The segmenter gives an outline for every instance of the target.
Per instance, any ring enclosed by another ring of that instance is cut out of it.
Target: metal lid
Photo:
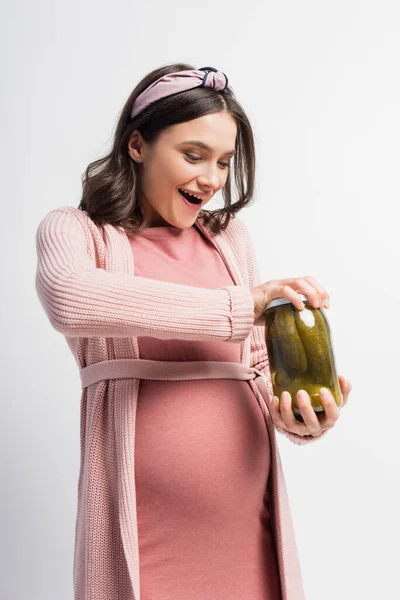
[[[293,304],[290,299],[286,298],[277,298],[268,303],[264,310],[264,312],[270,308],[284,304]],[[307,296],[303,294],[299,294],[302,300],[308,302],[308,300]]]

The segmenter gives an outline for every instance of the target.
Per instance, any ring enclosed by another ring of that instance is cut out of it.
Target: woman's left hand
[[[297,394],[297,401],[304,423],[297,421],[291,408],[292,400],[290,394],[286,392],[282,393],[281,400],[276,396],[274,396],[269,408],[272,419],[275,425],[292,433],[302,436],[310,435],[314,437],[318,436],[324,431],[333,427],[340,415],[340,411],[347,403],[349,394],[352,388],[352,384],[340,375],[338,378],[343,397],[342,405],[338,407],[332,394],[328,389],[325,395],[321,392],[321,399],[324,406],[324,412],[317,414],[312,407],[310,397],[304,390],[300,390]]]

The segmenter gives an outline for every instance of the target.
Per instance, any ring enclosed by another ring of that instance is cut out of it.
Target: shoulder
[[[39,228],[49,224],[59,222],[59,223],[66,222],[64,223],[72,222],[79,223],[87,227],[96,227],[95,223],[92,221],[86,212],[73,206],[66,205],[51,210],[44,215],[39,223]]]
[[[244,219],[236,215],[232,218],[231,218],[227,227],[221,234],[225,236],[233,245],[239,248],[246,253],[246,250],[251,243],[251,238],[249,228]]]
[[[63,236],[73,235],[83,236],[86,238],[88,245],[94,244],[101,244],[103,239],[103,227],[95,223],[89,216],[87,212],[73,206],[66,205],[51,210],[42,218],[37,227],[37,237],[55,232],[59,232]]]
[[[239,240],[246,240],[250,235],[248,226],[243,218],[235,215],[233,219],[232,217],[228,226],[231,230],[231,232],[238,236]]]
[[[249,226],[247,224],[244,219],[236,216],[236,218],[231,220],[226,230],[229,236],[231,245],[233,246],[236,254],[243,266],[248,281],[251,286],[254,287],[259,278],[258,269],[258,264]]]
[[[90,255],[94,256],[104,251],[104,243],[102,227],[96,224],[89,216],[87,212],[72,206],[67,205],[53,209],[46,213],[37,226],[36,235],[36,241],[38,245],[43,245],[71,243],[73,239],[77,244],[82,241]]]
[[[226,229],[219,234],[227,243],[230,247],[240,267],[245,280],[249,281],[252,276],[253,270],[254,254],[253,256],[251,237],[249,228],[244,219],[236,215],[231,218]]]
[[[227,226],[217,234],[212,234],[209,225],[205,225],[202,220],[198,222],[209,230],[211,235],[224,238],[233,239],[239,242],[243,237],[247,237],[248,233],[247,225],[245,223],[242,219],[236,215],[232,215]]]

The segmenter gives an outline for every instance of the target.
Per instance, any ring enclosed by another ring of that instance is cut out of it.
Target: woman
[[[64,335],[78,363],[82,384],[81,409],[81,451],[75,545],[74,576],[75,599],[170,600],[212,599],[297,600],[304,598],[293,528],[275,434],[275,428],[298,445],[313,441],[326,434],[340,415],[331,393],[324,398],[325,414],[319,421],[307,396],[298,399],[304,424],[295,420],[289,399],[273,397],[263,326],[263,312],[270,299],[285,296],[302,310],[301,292],[315,305],[329,307],[329,293],[311,277],[261,282],[249,232],[236,213],[251,203],[254,189],[255,158],[252,128],[225,74],[207,66],[198,70],[187,64],[171,64],[151,72],[134,88],[120,116],[111,153],[87,167],[80,207],[63,206],[48,213],[38,226],[36,291],[53,327]],[[225,207],[215,211],[204,211],[204,206],[221,189]],[[340,377],[345,405],[351,385]],[[233,201],[231,184],[236,183],[237,200]]]

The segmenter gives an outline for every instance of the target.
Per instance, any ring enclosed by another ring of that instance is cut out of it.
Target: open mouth
[[[187,200],[190,202],[190,203],[199,205],[202,202],[201,199],[199,199],[186,192],[182,191],[184,190],[179,189],[180,194]]]

